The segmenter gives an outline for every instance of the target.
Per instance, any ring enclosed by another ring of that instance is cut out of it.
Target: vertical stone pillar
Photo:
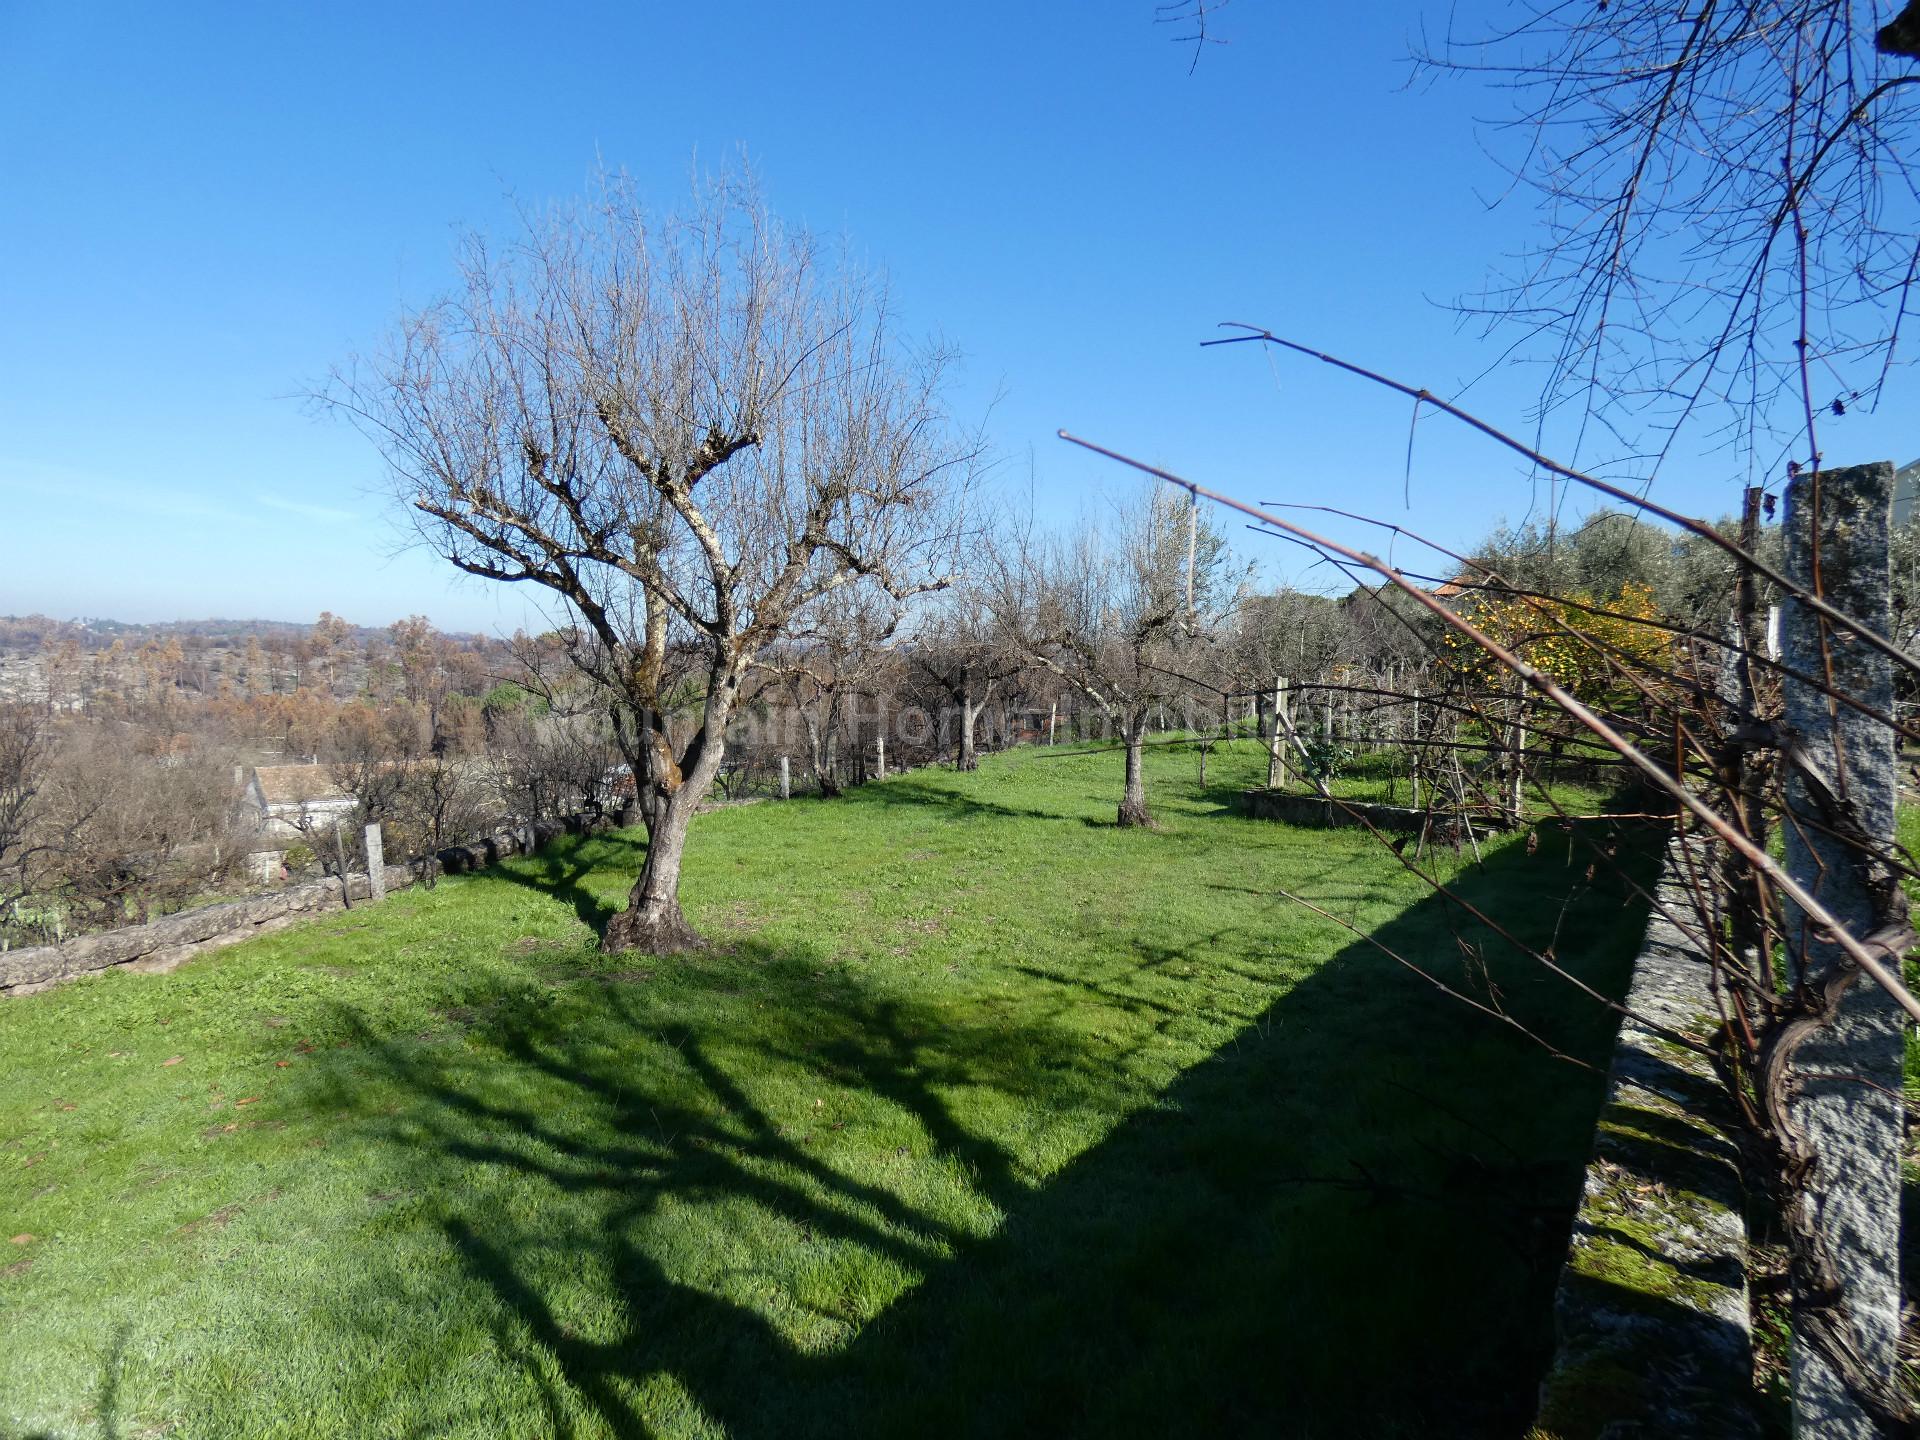
[[[1417,810],[1421,808],[1421,788],[1422,750],[1420,742],[1420,694],[1417,686],[1413,689],[1410,728],[1410,742],[1408,756],[1411,799],[1411,808]]]
[[[1528,736],[1528,729],[1525,722],[1526,692],[1524,682],[1515,681],[1514,719],[1511,731],[1511,744],[1508,757],[1510,765],[1508,807],[1517,826],[1524,814],[1525,790],[1525,752]]]
[[[791,793],[790,763],[789,756],[781,755],[780,760],[780,798],[784,800],[790,799]]]
[[[1284,776],[1282,761],[1283,710],[1285,703],[1286,682],[1284,678],[1276,677],[1272,698],[1273,713],[1269,746],[1267,786],[1271,789],[1280,787]]]
[[[1815,1155],[1802,1217],[1831,1258],[1852,1340],[1867,1374],[1892,1388],[1899,1323],[1900,1148],[1903,1011],[1881,987],[1859,976],[1844,991],[1835,1020],[1803,1045],[1792,1067],[1799,1086],[1790,1106]],[[1797,476],[1787,488],[1784,526],[1787,576],[1867,627],[1887,634],[1890,605],[1890,517],[1894,467],[1880,463]],[[1855,820],[1875,845],[1892,842],[1895,822],[1895,738],[1890,728],[1830,699],[1815,685],[1785,681],[1785,722],[1810,766],[1849,807]],[[1853,846],[1821,831],[1828,824],[1808,784],[1790,770],[1784,835],[1789,870],[1858,938],[1873,930],[1877,911],[1869,883],[1872,869]],[[1892,710],[1892,662],[1791,599],[1782,607],[1783,661],[1791,669],[1819,678],[1831,667],[1832,687],[1886,713]],[[1796,1293],[1796,1335],[1792,1357],[1794,1434],[1807,1440],[1868,1440],[1881,1432],[1809,1335],[1821,1312],[1805,1313],[1805,1295]],[[1816,987],[1847,963],[1835,945],[1819,939],[1790,906],[1787,938]]]
[[[377,903],[385,899],[386,890],[382,827],[378,822],[366,825],[364,834],[370,891],[370,900]]]

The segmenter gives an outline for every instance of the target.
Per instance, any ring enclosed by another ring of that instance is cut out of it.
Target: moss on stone
[[[1716,1281],[1687,1273],[1675,1262],[1661,1258],[1674,1252],[1677,1233],[1706,1237],[1716,1217],[1731,1214],[1730,1207],[1699,1194],[1666,1186],[1646,1194],[1634,1191],[1626,1174],[1610,1165],[1606,1183],[1589,1200],[1569,1257],[1569,1267],[1575,1274],[1601,1281],[1654,1302],[1676,1303],[1711,1312],[1729,1287]]]
[[[1543,1388],[1542,1401],[1534,1429],[1529,1432],[1528,1440],[1596,1440],[1608,1427],[1624,1418],[1645,1415],[1650,1398],[1648,1373],[1625,1364],[1620,1356],[1607,1355],[1555,1370]]]

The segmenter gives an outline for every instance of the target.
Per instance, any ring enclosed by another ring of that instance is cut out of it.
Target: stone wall
[[[179,912],[148,923],[76,938],[57,944],[0,952],[0,997],[32,993],[72,978],[115,967],[150,973],[170,970],[192,956],[283,928],[312,914],[341,908],[341,881],[330,878],[223,903]],[[481,870],[505,857],[534,851],[563,834],[584,832],[605,822],[575,816],[563,822],[538,822],[440,851],[435,858],[447,875]],[[424,864],[383,866],[386,888],[390,891],[414,884],[424,871]],[[349,899],[364,900],[371,894],[368,875],[349,875]]]
[[[1752,1437],[1760,1433],[1754,1414],[1746,1257],[1745,1193],[1733,1114],[1710,1062],[1629,1017],[1619,1031],[1592,1154],[1555,1302],[1556,1354],[1542,1388],[1535,1440],[1596,1440],[1602,1436]],[[1702,1039],[1714,1026],[1708,962],[1699,945],[1669,915],[1687,924],[1693,903],[1683,878],[1706,867],[1709,854],[1699,841],[1671,841],[1626,1006],[1661,1028]]]

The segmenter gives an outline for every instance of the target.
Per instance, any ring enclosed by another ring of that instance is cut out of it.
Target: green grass
[[[1413,797],[1405,751],[1388,747],[1373,751],[1350,746],[1350,753],[1327,787],[1336,798],[1362,802],[1410,805]],[[1591,816],[1607,811],[1611,792],[1605,787],[1557,778],[1543,785],[1536,772],[1530,775],[1523,796],[1524,813],[1532,819],[1554,815]],[[1497,787],[1492,780],[1475,781],[1469,776],[1465,783],[1468,797],[1485,802]],[[1296,779],[1289,782],[1294,789],[1308,788]],[[1264,783],[1264,771],[1256,779]]]
[[[1600,1079],[1436,993],[1372,947],[1273,893],[1293,889],[1524,1019],[1570,1052],[1605,1062],[1610,1021],[1432,895],[1362,833],[1295,830],[1234,815],[1232,796],[1264,773],[1264,754],[1248,743],[1214,751],[1203,791],[1186,752],[1148,752],[1159,833],[1114,829],[1119,757],[1012,752],[965,776],[923,771],[818,801],[722,810],[696,825],[684,883],[689,916],[720,944],[699,958],[600,957],[594,936],[637,866],[634,837],[603,837],[204,957],[167,976],[111,975],[0,1004],[0,1433],[15,1435],[333,1436],[1086,1434],[1520,1435],[1550,1343],[1550,1297],[1599,1099]],[[1558,926],[1564,962],[1618,989],[1643,919],[1620,892],[1587,888],[1562,839],[1528,847],[1497,841],[1457,886],[1537,942]]]

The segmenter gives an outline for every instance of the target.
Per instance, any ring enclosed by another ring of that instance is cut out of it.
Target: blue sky
[[[1461,543],[1528,509],[1533,489],[1508,458],[1428,417],[1407,479],[1405,402],[1249,347],[1200,350],[1218,320],[1252,319],[1450,394],[1487,367],[1494,352],[1443,307],[1528,238],[1529,210],[1485,206],[1501,183],[1473,123],[1501,103],[1468,83],[1409,84],[1408,45],[1429,5],[1297,6],[1241,0],[1197,69],[1153,20],[1153,3],[749,4],[86,5],[0,0],[0,613],[310,619],[324,607],[367,625],[422,611],[449,628],[512,629],[524,605],[398,546],[375,455],[351,430],[313,418],[296,395],[354,348],[375,342],[398,310],[443,288],[458,227],[506,228],[509,203],[577,193],[598,161],[627,169],[661,202],[677,201],[695,158],[718,163],[746,146],[780,214],[846,236],[891,274],[907,328],[949,338],[968,358],[955,404],[1035,486],[1044,517],[1063,524],[1117,475],[1052,438],[1064,426],[1249,498],[1313,500],[1378,513]],[[1852,417],[1827,444],[1851,458],[1913,458],[1914,383],[1904,372],[1878,414]],[[1721,514],[1738,502],[1730,460],[1711,455],[1676,459],[1657,494],[1682,508]],[[1502,367],[1473,386],[1471,405],[1519,427],[1536,375]],[[1270,552],[1270,576],[1301,578],[1299,560]]]

